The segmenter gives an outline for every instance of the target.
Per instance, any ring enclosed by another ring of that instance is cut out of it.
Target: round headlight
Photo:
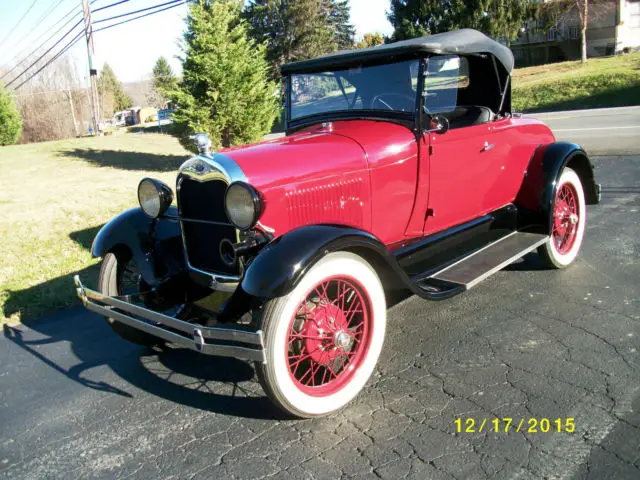
[[[164,214],[173,201],[173,194],[170,188],[164,183],[154,179],[148,178],[144,178],[140,183],[138,187],[138,197],[141,208],[145,214],[152,218],[156,218]]]
[[[242,230],[246,230],[254,226],[257,222],[262,212],[262,207],[259,195],[255,189],[246,183],[240,182],[233,182],[227,189],[225,197],[225,209],[228,219],[238,228]]]

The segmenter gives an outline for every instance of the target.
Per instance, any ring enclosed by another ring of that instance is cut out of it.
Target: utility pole
[[[68,89],[66,93],[67,93],[67,97],[69,102],[70,110],[74,128],[76,138],[80,136],[79,135],[78,125],[76,121],[75,112],[72,95],[72,93],[70,89]]]
[[[94,134],[100,135],[103,133],[99,130],[100,126],[100,113],[97,86],[97,71],[93,65],[94,48],[93,37],[93,32],[90,7],[87,0],[82,0],[83,11],[84,15],[85,34],[87,43],[88,59],[90,78],[90,96],[92,111]]]

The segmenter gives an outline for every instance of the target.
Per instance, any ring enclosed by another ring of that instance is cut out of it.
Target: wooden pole
[[[71,89],[67,90],[67,95],[69,103],[75,134],[76,137],[79,137],[79,134],[78,125],[76,121],[75,112]]]

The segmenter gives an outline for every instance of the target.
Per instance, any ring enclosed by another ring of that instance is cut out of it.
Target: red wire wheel
[[[554,247],[559,254],[564,255],[570,252],[576,240],[581,213],[578,199],[578,195],[573,185],[569,182],[561,184],[558,188],[554,205],[553,217],[552,238]]]
[[[348,384],[366,357],[372,334],[372,312],[371,301],[365,288],[354,278],[344,275],[327,277],[312,288],[298,305],[288,327],[288,344],[285,350],[286,361],[291,379],[299,390],[310,396],[327,396],[336,393]]]

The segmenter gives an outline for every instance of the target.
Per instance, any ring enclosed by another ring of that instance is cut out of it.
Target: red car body
[[[318,224],[342,224],[368,231],[391,249],[411,239],[440,231],[483,215],[515,201],[535,150],[556,140],[549,128],[535,119],[509,117],[488,125],[478,125],[450,131],[446,135],[426,134],[418,141],[410,130],[397,124],[370,120],[347,120],[312,126],[278,139],[222,151],[242,168],[250,184],[259,190],[264,199],[264,209],[260,222],[272,228],[277,237],[297,227]],[[428,210],[433,213],[425,219],[424,212]],[[485,144],[495,146],[485,151]]]
[[[354,398],[372,373],[382,347],[386,325],[386,291],[403,288],[427,300],[445,300],[465,291],[536,248],[544,265],[561,269],[575,261],[585,232],[586,205],[600,202],[590,158],[578,145],[557,141],[544,123],[511,112],[510,74],[514,64],[510,50],[476,31],[463,30],[356,51],[344,52],[283,66],[287,132],[279,138],[211,153],[206,135],[196,135],[200,154],[181,165],[176,184],[177,208],[171,187],[153,179],[142,179],[138,192],[140,207],[117,216],[98,233],[91,251],[103,260],[98,291],[89,290],[76,278],[78,293],[86,307],[105,316],[113,329],[126,340],[146,345],[169,342],[207,354],[254,360],[259,380],[272,401],[292,416],[311,417],[336,411]],[[231,293],[220,309],[213,309],[207,302],[216,290]],[[133,272],[133,294],[125,288],[126,272]]]

